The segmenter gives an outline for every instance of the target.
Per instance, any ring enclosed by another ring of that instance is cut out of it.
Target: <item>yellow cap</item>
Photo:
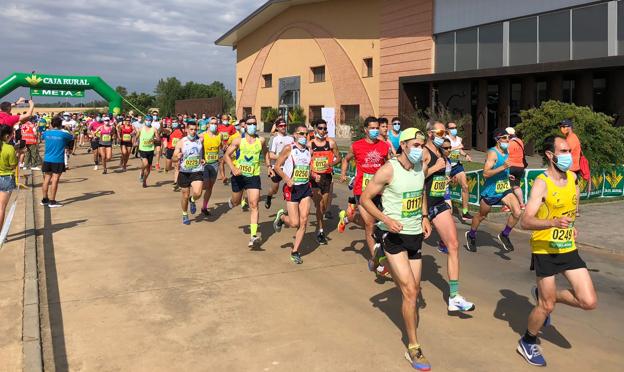
[[[422,139],[426,139],[423,133],[418,129],[413,127],[405,129],[401,132],[399,140],[402,142],[414,139],[418,137],[419,135]]]

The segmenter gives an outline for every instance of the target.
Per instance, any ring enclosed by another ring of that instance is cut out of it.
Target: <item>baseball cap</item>
[[[402,142],[410,140],[415,139],[420,136],[423,139],[425,139],[425,135],[418,129],[413,127],[406,129],[402,131],[400,136],[399,141]]]
[[[569,119],[566,119],[562,120],[557,124],[561,127],[569,127],[573,126],[573,122]]]
[[[493,134],[493,138],[496,140],[501,137],[504,136],[508,135],[508,133],[504,130],[500,128],[498,128],[494,130]]]
[[[516,133],[515,128],[511,127],[507,127],[505,130],[507,134],[511,135],[515,135]]]

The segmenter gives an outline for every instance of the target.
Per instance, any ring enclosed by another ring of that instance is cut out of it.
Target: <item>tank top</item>
[[[511,189],[509,181],[509,169],[505,169],[504,171],[500,172],[489,178],[486,178],[483,190],[481,193],[481,196],[488,197],[500,197],[507,191]],[[501,154],[494,146],[487,151],[493,151],[497,156],[497,160],[492,169],[498,168],[504,164],[508,157],[508,154]]]
[[[109,125],[103,125],[100,130],[100,144],[104,145],[108,145],[112,144],[112,133],[113,127]]]
[[[312,159],[312,171],[318,174],[332,174],[332,165],[334,161],[334,154],[331,148],[329,141],[325,141],[325,145],[321,146],[316,145],[315,140],[311,141]]]
[[[406,170],[401,164],[398,159],[394,158],[389,161],[393,169],[393,176],[392,180],[384,189],[382,196],[382,202],[384,214],[395,220],[400,222],[404,227],[400,234],[413,235],[417,235],[422,233],[422,203],[424,179],[424,173],[420,164],[410,170]],[[382,222],[378,222],[379,228],[385,231],[389,231],[388,227]]]
[[[395,136],[393,130],[389,130],[388,133],[388,139],[393,147],[394,147],[395,152],[400,146],[400,132],[396,135]]]
[[[121,127],[122,139],[123,142],[131,142],[132,140],[132,133],[134,128],[131,126],[122,125]]]
[[[181,138],[185,137],[184,136],[183,132],[179,129],[175,129],[170,136],[170,141],[168,141],[167,146],[168,149],[174,149],[177,144]]]
[[[291,151],[290,155],[286,160],[283,166],[284,173],[290,177],[295,185],[299,185],[308,183],[310,179],[310,166],[312,157],[307,147],[301,149],[295,144],[291,144]]]
[[[156,131],[154,128],[144,128],[140,130],[139,141],[139,151],[154,151],[155,145],[154,147],[154,142]]]
[[[204,160],[208,164],[212,164],[219,161],[219,150],[222,142],[221,133],[214,135],[212,133],[206,132],[203,137]]]
[[[376,172],[386,161],[389,151],[389,144],[384,141],[376,141],[370,144],[365,138],[352,143],[352,153],[353,151],[356,167],[356,173],[354,185],[354,195],[358,196],[362,194],[368,184]]]
[[[460,162],[461,150],[459,149],[453,149],[455,150],[451,150],[449,157],[452,166],[454,166],[461,163]],[[453,148],[458,147],[462,145],[462,138],[458,136],[455,137],[454,141],[451,136],[447,136],[451,143],[451,147]]]
[[[445,169],[441,169],[430,175],[425,179],[425,189],[427,200],[427,205],[430,207],[437,205],[444,202],[444,197],[447,186],[447,170],[450,174],[450,164],[447,160]],[[428,165],[429,168],[433,166],[438,160],[439,156],[425,146],[425,149],[430,153],[430,159]]]
[[[181,150],[180,167],[180,171],[186,173],[203,172],[203,167],[201,163],[202,155],[202,143],[199,138],[191,140],[187,137],[182,146]]]
[[[262,151],[262,146],[259,138],[251,136],[248,136],[241,138],[236,164],[241,171],[241,174],[246,177],[259,176],[260,174],[260,155]],[[249,137],[256,140],[252,143],[248,142]]]

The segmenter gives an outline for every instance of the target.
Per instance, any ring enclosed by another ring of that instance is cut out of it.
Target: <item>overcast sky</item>
[[[0,31],[4,44],[0,65],[0,80],[15,71],[28,72],[35,70],[40,73],[72,75],[99,75],[112,86],[123,85],[130,91],[152,92],[159,78],[175,76],[184,82],[190,80],[207,83],[217,80],[222,81],[231,90],[235,85],[235,52],[229,47],[220,47],[213,44],[215,40],[261,5],[265,0],[64,0],[57,1],[43,0],[9,0],[3,3],[0,13]]]

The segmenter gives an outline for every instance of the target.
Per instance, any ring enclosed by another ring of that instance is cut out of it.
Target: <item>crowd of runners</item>
[[[236,122],[227,114],[213,117],[180,115],[162,118],[155,112],[143,117],[64,114],[53,127],[73,135],[68,137],[63,166],[69,167],[72,154],[83,146],[93,154],[94,169],[107,175],[115,146],[120,148],[119,170],[126,173],[131,156],[140,158],[139,182],[146,188],[152,171],[170,172],[174,191],[180,191],[181,223],[191,225],[190,215],[201,213],[209,216],[212,191],[218,181],[230,187],[229,209],[241,205],[249,214],[249,248],[261,244],[258,228],[263,180],[267,184],[264,207],[270,210],[281,188],[285,205],[277,208],[273,229],[279,233],[285,226],[296,230],[290,258],[293,263],[302,264],[301,248],[312,206],[315,210],[317,243],[327,245],[327,224],[337,221],[337,231],[342,234],[350,223],[362,228],[369,257],[368,268],[375,275],[393,280],[402,293],[402,313],[409,341],[405,356],[416,369],[425,371],[432,368],[418,341],[416,302],[420,291],[422,242],[435,230],[439,236],[438,251],[447,255],[447,274],[449,286],[448,312],[475,311],[475,305],[460,294],[460,244],[473,254],[478,251],[477,230],[493,206],[505,206],[509,213],[506,226],[495,238],[506,253],[515,250],[509,234],[519,222],[524,229],[534,230],[530,243],[532,251],[531,266],[537,277],[537,284],[532,291],[536,304],[529,317],[526,333],[518,342],[517,351],[532,365],[546,365],[537,341],[540,329],[550,323],[550,316],[556,302],[588,310],[596,307],[596,294],[585,264],[576,251],[574,226],[578,203],[577,174],[569,170],[573,162],[570,147],[563,135],[546,138],[542,154],[548,169],[536,179],[526,206],[513,190],[520,185],[511,170],[508,148],[514,137],[513,129],[494,131],[496,145],[488,150],[482,173],[486,183],[482,186],[478,214],[469,214],[467,178],[461,159],[472,160],[465,151],[455,123],[432,122],[424,131],[402,126],[400,120],[369,117],[364,122],[365,137],[352,143],[343,157],[335,141],[328,137],[328,126],[324,120],[315,120],[311,126],[298,125],[290,135],[284,119],[275,120],[270,137],[259,136],[257,118],[251,114]],[[354,193],[348,200],[334,201],[344,207],[335,220],[329,213],[335,181],[345,182]],[[455,218],[450,197],[450,186],[461,185],[461,205]],[[465,235],[465,244],[460,243],[455,220],[471,224]],[[559,272],[565,276],[572,288],[558,291],[554,279]],[[570,131],[572,123],[566,119],[560,125],[563,134]],[[59,206],[59,202],[45,196],[42,205]],[[354,162],[356,175],[349,177],[347,171]],[[62,167],[52,169],[44,167],[56,175]],[[334,167],[341,167],[340,175],[335,174]]]

